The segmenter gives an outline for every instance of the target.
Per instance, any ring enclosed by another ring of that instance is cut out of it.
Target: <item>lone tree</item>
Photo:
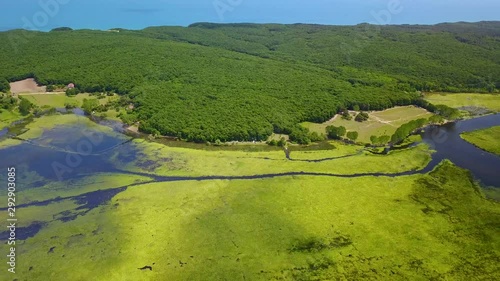
[[[82,108],[86,114],[90,115],[95,110],[99,107],[99,101],[96,99],[84,99],[83,101]]]
[[[283,137],[277,142],[277,146],[281,147],[285,147],[287,142],[285,138]]]
[[[349,131],[351,132],[347,132],[347,138],[353,141],[356,141],[359,135],[357,131]]]
[[[77,88],[67,88],[65,92],[67,96],[75,96],[80,93],[79,89]]]
[[[338,127],[334,126],[328,126],[326,129],[327,134],[330,139],[341,139],[346,133],[346,128],[342,126]]]
[[[24,99],[21,99],[19,106],[19,110],[22,115],[28,115],[33,107],[33,104],[29,101],[28,100],[23,98]]]

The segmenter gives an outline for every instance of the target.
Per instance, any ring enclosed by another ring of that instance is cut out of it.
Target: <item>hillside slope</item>
[[[0,33],[0,84],[31,77],[44,85],[75,83],[79,90],[87,92],[100,92],[113,91],[131,98],[136,107],[125,119],[130,122],[141,121],[141,131],[176,136],[193,141],[264,140],[273,132],[289,133],[300,128],[296,124],[303,121],[324,122],[341,109],[359,105],[362,110],[377,110],[399,105],[419,104],[420,98],[415,90],[478,91],[498,91],[500,87],[500,23],[494,22],[473,24],[446,24],[434,26],[392,26],[378,27],[363,25],[346,27],[313,25],[195,24],[189,27],[152,27],[141,31],[123,30],[110,31],[72,30],[43,33],[18,30]]]

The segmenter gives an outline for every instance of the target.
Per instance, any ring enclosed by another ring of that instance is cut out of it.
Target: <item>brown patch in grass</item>
[[[29,78],[21,81],[18,81],[10,83],[11,92],[14,94],[25,93],[45,93],[46,91],[46,86],[38,86],[36,82],[33,78]]]

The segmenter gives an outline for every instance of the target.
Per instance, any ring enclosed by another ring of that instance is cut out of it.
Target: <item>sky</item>
[[[339,25],[353,25],[366,22],[377,24],[432,24],[444,22],[495,20],[500,20],[500,1],[496,0],[14,0],[0,0],[0,30],[21,28],[46,31],[56,27],[67,26],[76,29],[107,29],[117,27],[131,29],[141,29],[149,26],[168,25],[186,26],[192,23],[199,22],[232,23],[237,22],[272,23],[309,23]]]

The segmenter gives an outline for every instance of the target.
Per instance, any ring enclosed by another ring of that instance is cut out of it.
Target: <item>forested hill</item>
[[[364,24],[353,26],[332,26],[297,24],[293,25],[228,24],[196,23],[187,28],[163,27],[152,27],[144,30],[152,37],[194,43],[207,46],[213,46],[262,57],[307,62],[332,70],[344,66],[387,74],[420,90],[461,91],[473,88],[487,90],[500,87],[500,22],[481,22],[477,23],[445,23],[431,26],[423,25],[407,25],[379,26]]]
[[[461,23],[430,26],[381,26],[365,25],[351,26],[230,24],[226,25],[201,23],[186,27],[153,27],[138,31],[119,29],[108,31],[76,30],[65,28],[46,33],[17,30],[0,33],[0,91],[5,91],[6,80],[13,81],[33,76],[40,84],[49,85],[75,83],[79,90],[89,92],[113,91],[129,97],[136,106],[134,111],[124,117],[128,121],[141,120],[141,131],[178,136],[192,141],[262,140],[274,132],[289,133],[298,129],[297,123],[304,121],[322,122],[328,119],[340,109],[359,105],[363,110],[382,109],[398,105],[419,104],[420,100],[417,90],[470,91],[498,91],[500,87],[500,22],[485,22],[472,24]]]

